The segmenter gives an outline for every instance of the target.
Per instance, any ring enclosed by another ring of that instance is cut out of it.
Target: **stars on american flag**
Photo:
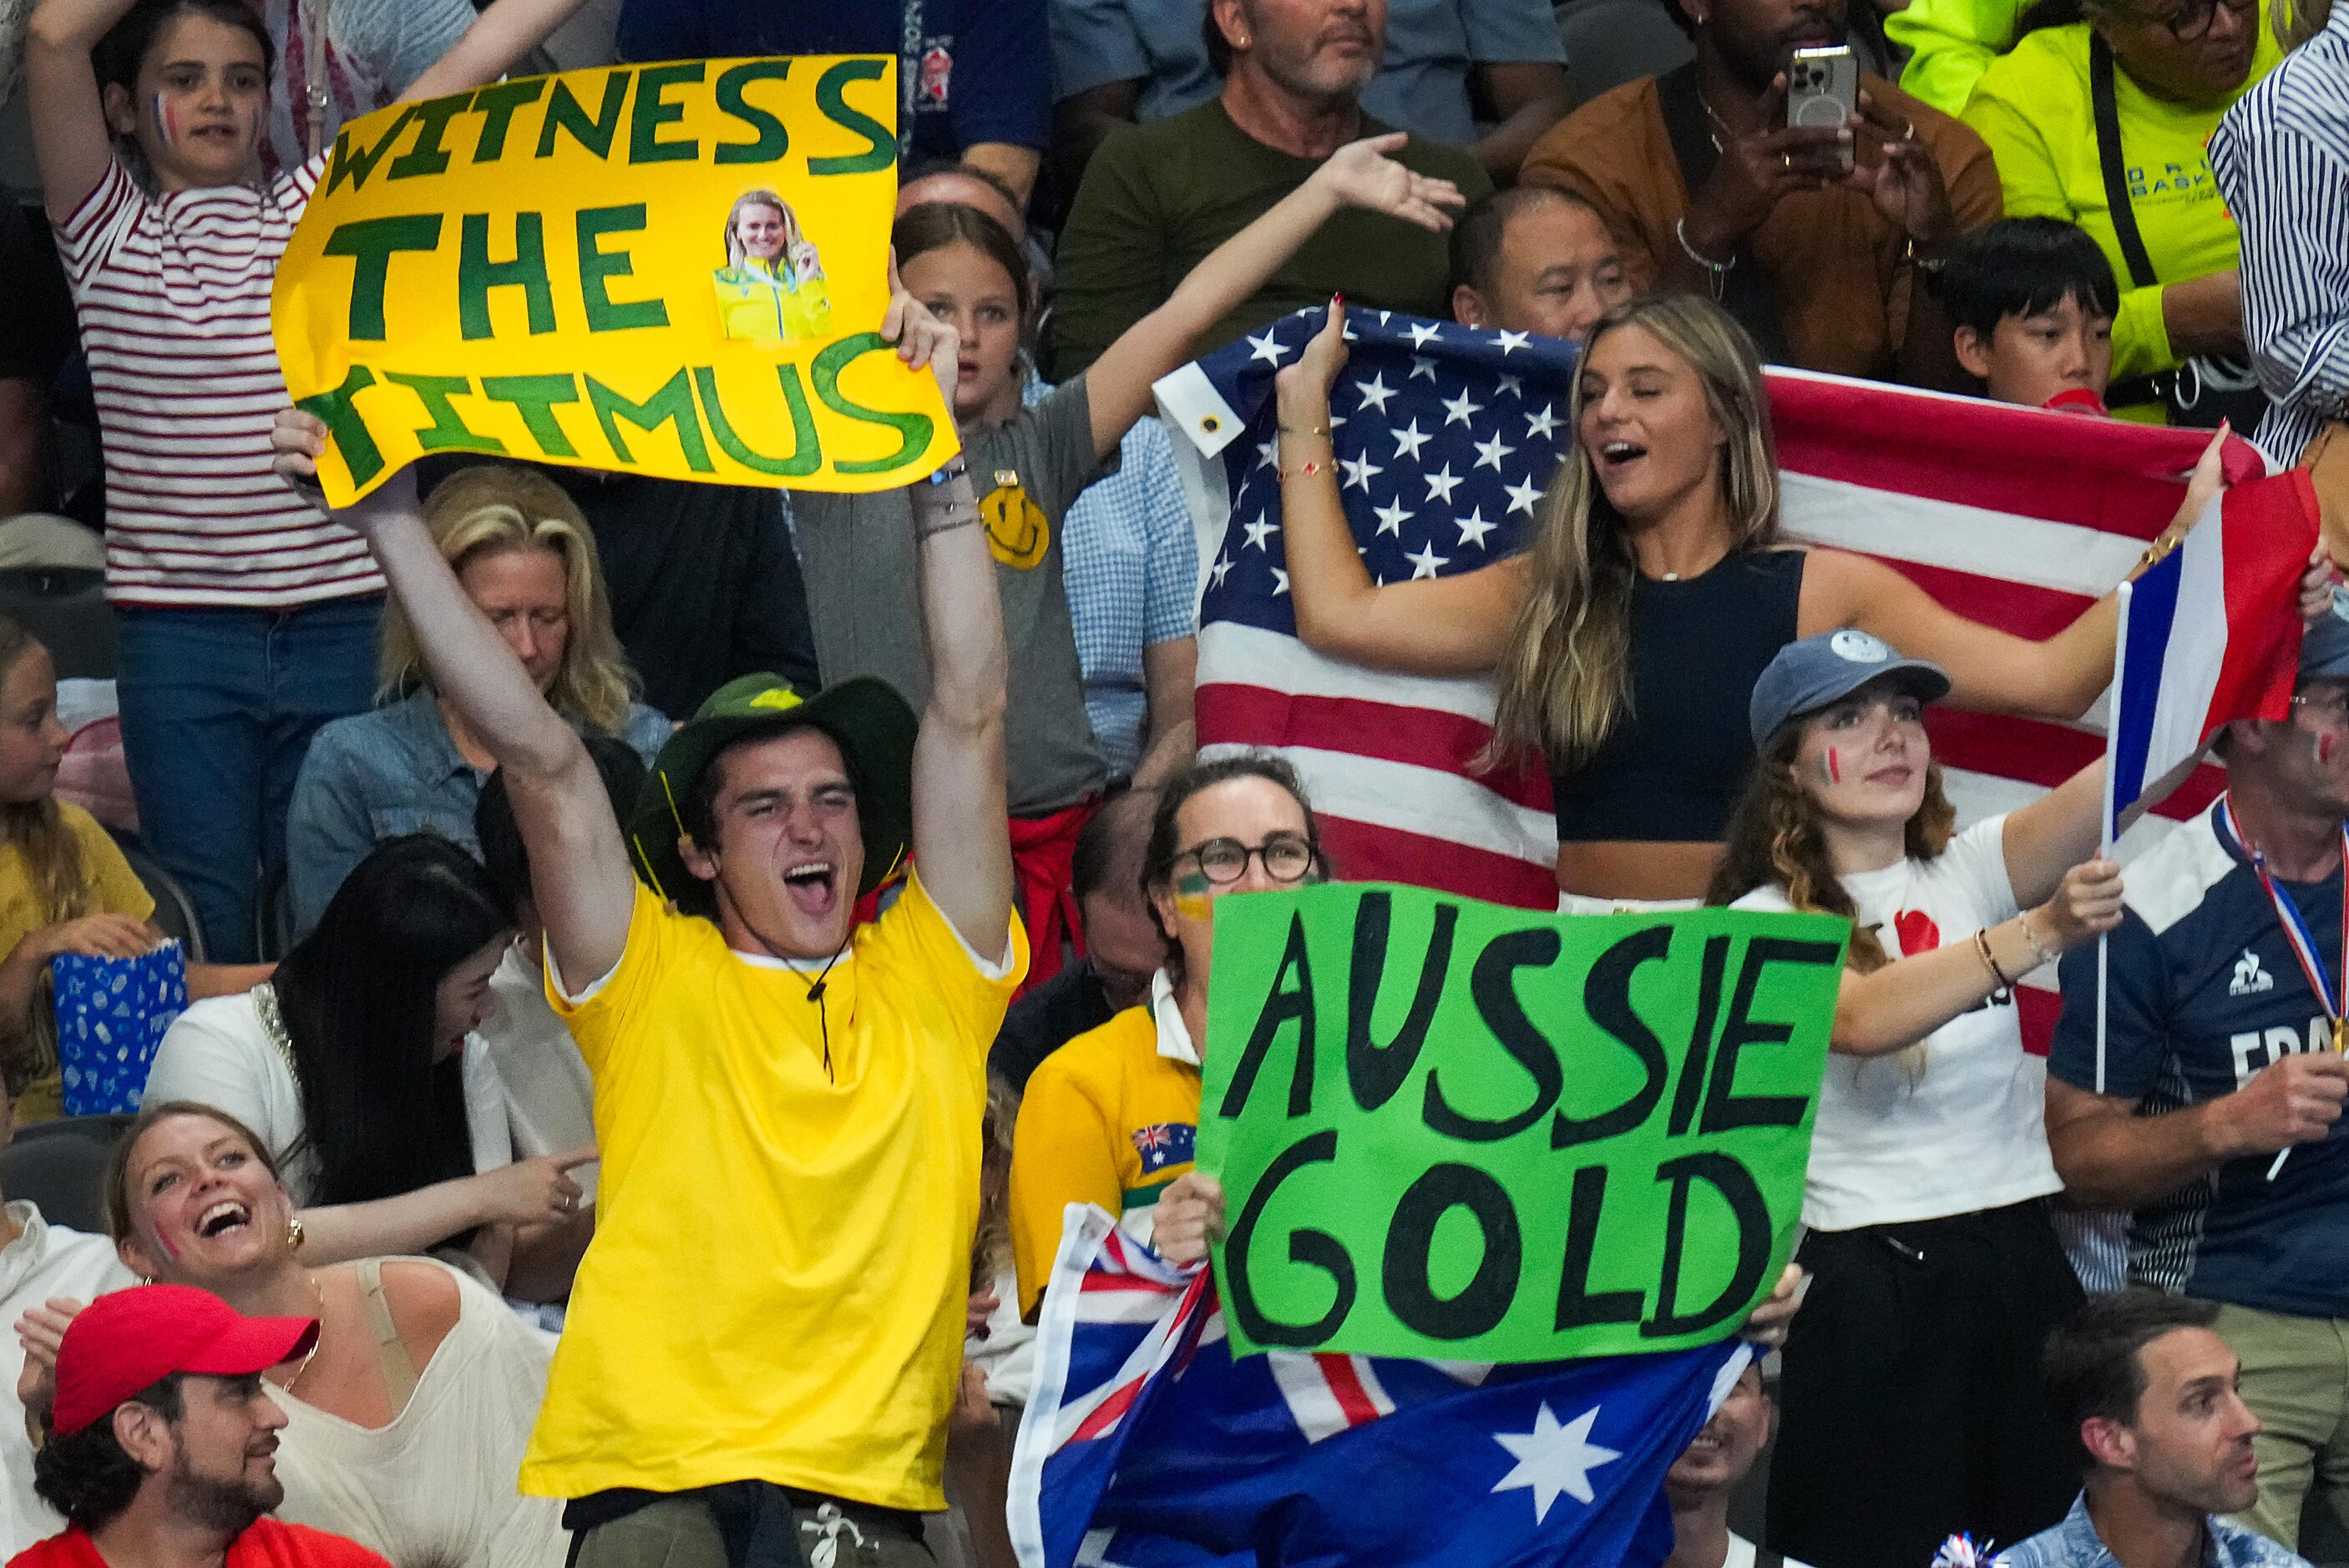
[[[1357,310],[1347,323],[1358,339],[1332,395],[1332,407],[1353,417],[1350,428],[1330,418],[1341,498],[1365,571],[1379,583],[1431,579],[1476,569],[1525,547],[1568,431],[1564,415],[1572,371],[1572,351],[1557,340]],[[1290,632],[1292,587],[1283,547],[1278,448],[1269,384],[1275,368],[1292,364],[1325,318],[1318,308],[1285,319],[1201,364],[1230,407],[1248,409],[1255,428],[1225,451],[1225,471],[1234,498],[1230,535],[1208,569],[1210,619],[1237,619]]]

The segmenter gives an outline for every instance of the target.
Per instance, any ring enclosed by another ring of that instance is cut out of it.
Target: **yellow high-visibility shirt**
[[[976,1218],[986,1055],[1028,960],[1017,920],[1009,923],[1008,964],[990,970],[936,908],[916,873],[879,922],[861,927],[811,1002],[815,969],[734,953],[712,922],[676,913],[639,884],[623,955],[611,974],[572,1000],[548,973],[549,999],[568,1023],[595,1078],[594,1119],[602,1160],[596,1234],[581,1267],[520,1481],[526,1493],[574,1498],[616,1487],[667,1492],[752,1479],[903,1510],[939,1510],[946,1420],[958,1383]]]

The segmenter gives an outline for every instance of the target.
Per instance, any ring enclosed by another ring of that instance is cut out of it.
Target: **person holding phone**
[[[1631,82],[1588,103],[1536,145],[1520,179],[1578,193],[1603,214],[1636,286],[1694,292],[1718,301],[1755,337],[1766,360],[1821,371],[1952,388],[1961,384],[1947,324],[1919,283],[1954,237],[2002,215],[1997,170],[1981,139],[1960,123],[1852,66],[1846,46],[1845,0],[1791,12],[1769,0],[1690,0],[1697,58],[1676,71]],[[1811,116],[1847,91],[1848,112],[1790,125],[1789,96],[1801,96]],[[1809,67],[1801,95],[1790,95],[1797,50]]]

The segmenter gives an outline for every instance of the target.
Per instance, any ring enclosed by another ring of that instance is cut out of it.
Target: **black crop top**
[[[1799,550],[1737,552],[1694,579],[1671,583],[1635,577],[1630,606],[1630,703],[1595,755],[1573,772],[1552,775],[1559,841],[1718,841],[1755,758],[1747,716],[1752,689],[1773,656],[1797,635],[1797,606],[1806,554]]]

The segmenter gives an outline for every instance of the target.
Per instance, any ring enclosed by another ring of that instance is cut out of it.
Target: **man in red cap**
[[[319,1328],[315,1318],[245,1317],[206,1291],[158,1284],[102,1295],[76,1317],[59,1345],[47,1439],[35,1457],[35,1489],[68,1521],[68,1528],[14,1558],[11,1568],[386,1568],[378,1555],[346,1539],[267,1517],[285,1497],[274,1458],[285,1416],[263,1389],[262,1372],[313,1350]]]

